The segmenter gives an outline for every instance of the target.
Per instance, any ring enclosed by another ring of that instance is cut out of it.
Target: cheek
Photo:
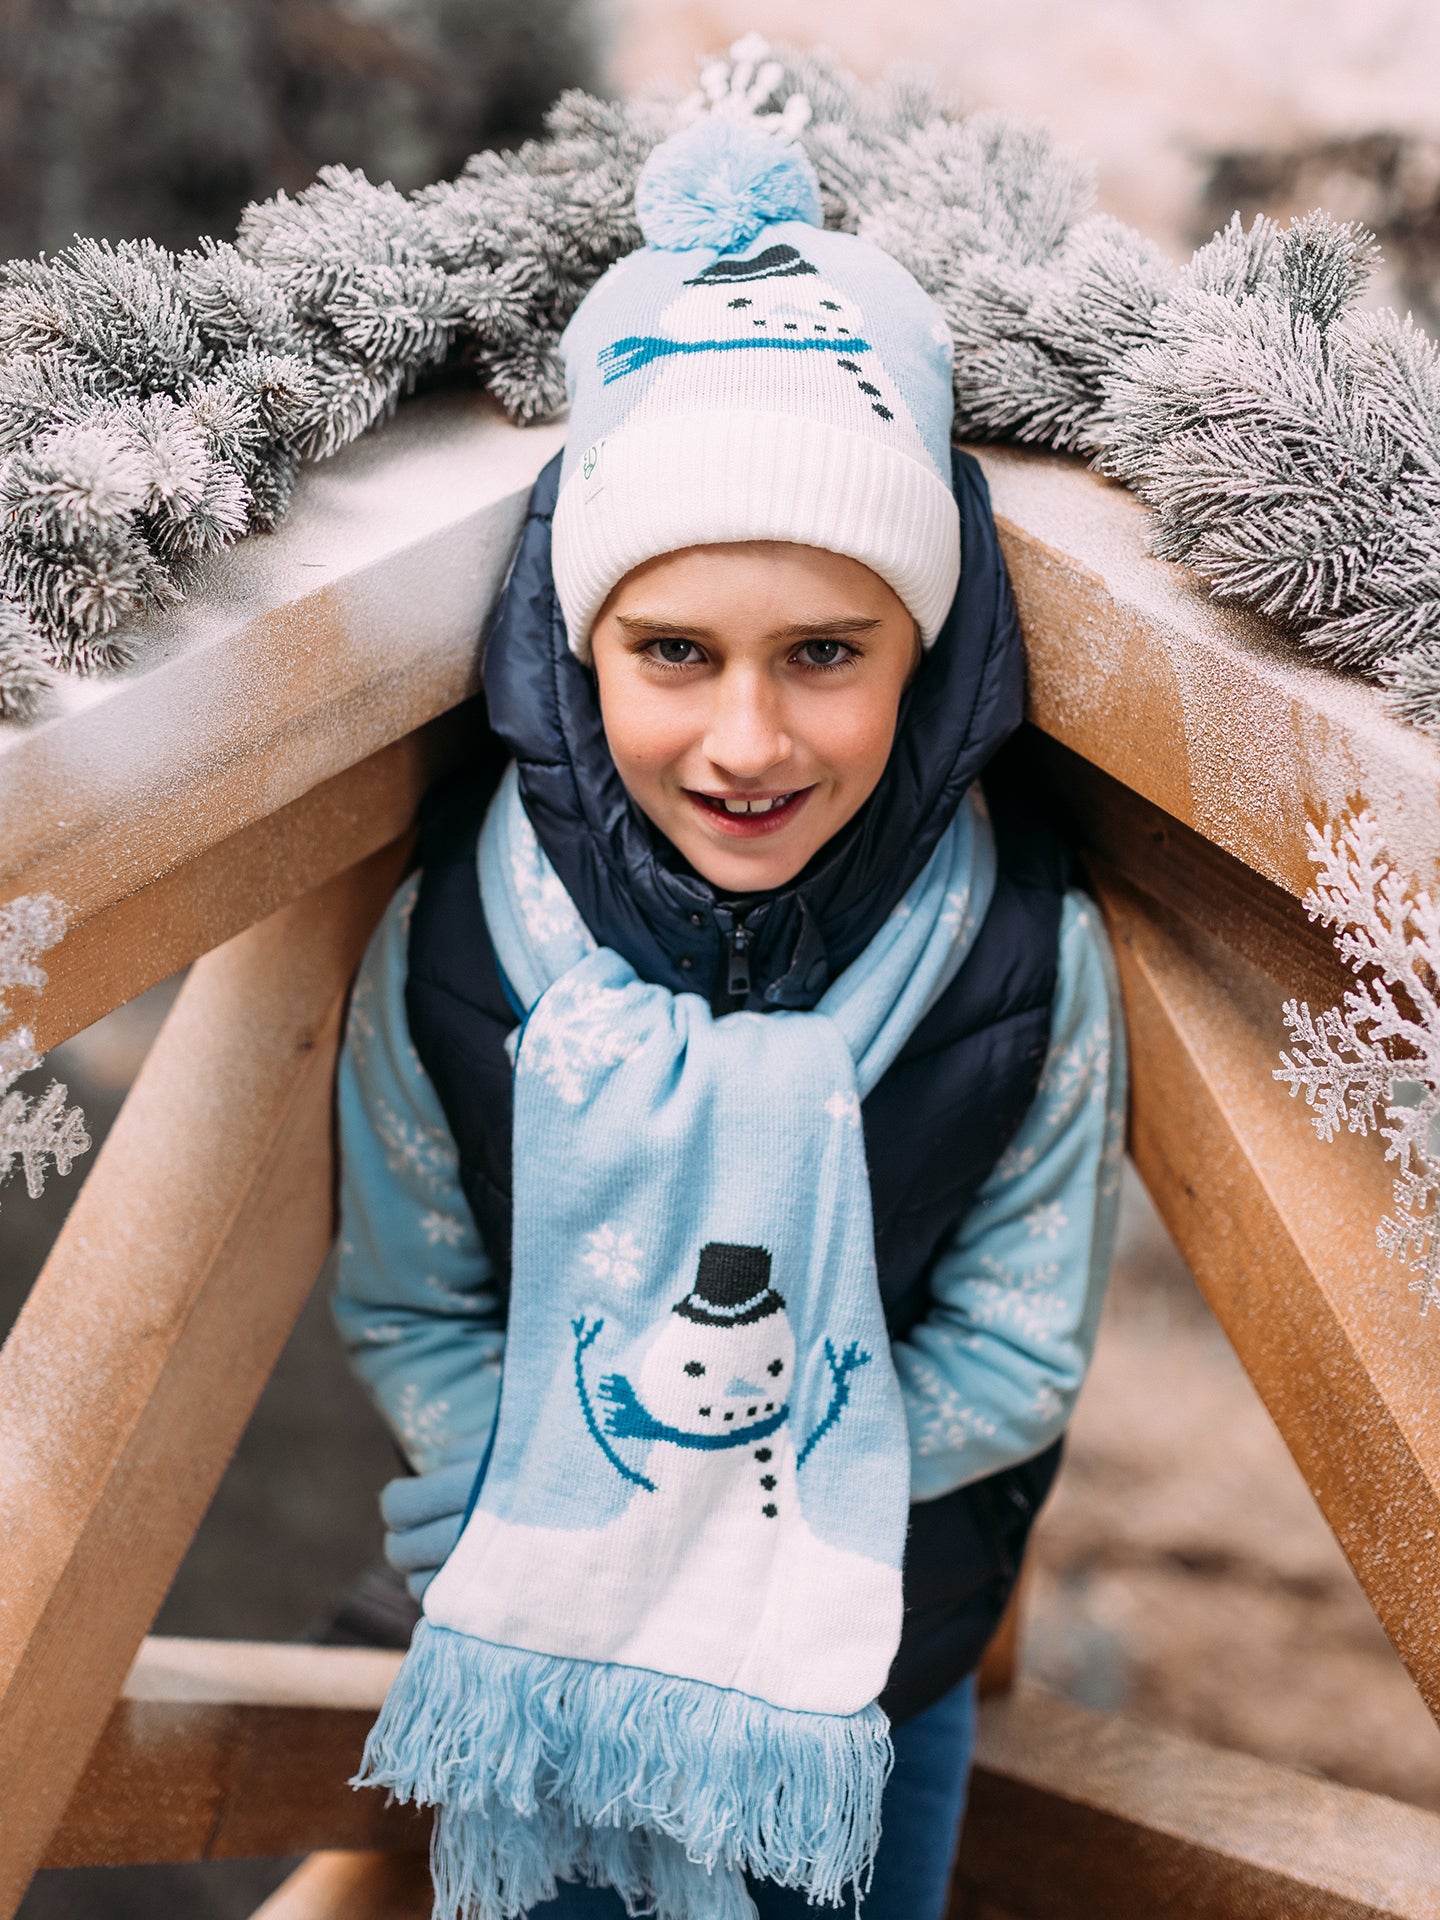
[[[637,678],[626,683],[601,685],[601,712],[607,741],[618,772],[627,785],[656,775],[683,754],[696,736],[696,724],[686,709],[689,704],[672,691],[654,689]]]
[[[862,784],[873,787],[883,770],[893,743],[899,696],[891,697],[889,690],[857,689],[842,696],[816,699],[805,735],[811,750],[846,788]]]

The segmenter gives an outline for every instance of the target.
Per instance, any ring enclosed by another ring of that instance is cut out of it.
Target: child
[[[436,1806],[437,1913],[754,1920],[863,1891],[872,1920],[940,1920],[965,1796],[977,1661],[1003,1610],[1087,1362],[1112,1249],[1121,1134],[1123,1037],[1099,919],[1019,793],[974,781],[1021,718],[1022,665],[1015,617],[979,468],[951,450],[950,341],[936,308],[896,262],[852,236],[822,230],[810,164],[780,134],[715,118],[672,138],[649,161],[636,200],[648,245],[610,271],[582,304],[564,339],[572,409],[565,455],[540,477],[485,653],[488,713],[513,762],[461,782],[428,811],[420,858],[372,943],[355,994],[339,1082],[343,1168],[336,1314],[349,1351],[416,1471],[386,1490],[387,1550],[426,1609],[366,1753],[365,1781]]]

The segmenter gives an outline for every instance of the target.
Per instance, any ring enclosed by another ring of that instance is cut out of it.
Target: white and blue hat
[[[823,229],[816,175],[800,147],[763,124],[713,116],[673,136],[651,153],[636,188],[637,215],[647,244],[612,267],[583,301],[562,338],[571,411],[553,530],[553,574],[574,652],[587,658],[591,625],[615,585],[644,560],[688,547],[761,539],[793,542],[853,556],[885,580],[910,611],[927,646],[948,614],[960,573],[959,517],[950,482],[952,344],[941,312],[898,261],[855,236]]]

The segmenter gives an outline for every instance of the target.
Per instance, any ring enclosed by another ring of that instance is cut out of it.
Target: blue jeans
[[[895,1764],[883,1800],[883,1830],[870,1890],[862,1905],[863,1920],[943,1920],[959,1830],[965,1804],[974,1736],[975,1681],[972,1675],[931,1707],[893,1730]],[[624,1920],[624,1905],[612,1890],[564,1884],[556,1899],[531,1910],[530,1920]],[[761,1920],[819,1920],[834,1910],[812,1906],[802,1893],[765,1883],[751,1883]]]

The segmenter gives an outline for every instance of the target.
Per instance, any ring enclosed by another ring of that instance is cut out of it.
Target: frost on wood
[[[42,1094],[31,1098],[15,1090],[15,1081],[41,1064],[31,1031],[23,1026],[0,1032],[0,1186],[18,1162],[31,1198],[40,1198],[50,1162],[58,1173],[67,1175],[75,1158],[87,1151],[91,1143],[79,1107],[68,1107],[66,1087],[55,1082]],[[65,929],[65,910],[52,895],[23,896],[0,908],[0,1028],[10,1021],[11,1010],[6,995],[15,988],[39,990],[47,978],[37,958],[59,941]]]
[[[1308,1100],[1320,1138],[1330,1140],[1342,1124],[1356,1134],[1378,1130],[1397,1169],[1393,1213],[1379,1224],[1378,1243],[1420,1275],[1412,1287],[1421,1294],[1422,1312],[1440,1301],[1440,1229],[1435,1205],[1440,1195],[1440,1162],[1435,1135],[1440,1129],[1440,908],[1424,891],[1412,893],[1388,862],[1374,817],[1363,812],[1334,832],[1309,829],[1318,882],[1304,903],[1311,916],[1336,928],[1335,947],[1359,978],[1338,1007],[1315,1014],[1306,1003],[1289,1002],[1283,1011],[1294,1052],[1284,1052],[1275,1076]]]
[[[149,242],[77,242],[53,258],[0,264],[0,720],[27,718],[41,705],[52,666],[99,670],[129,659],[125,626],[138,611],[177,599],[198,560],[282,516],[301,461],[327,456],[385,417],[417,382],[440,371],[483,385],[521,423],[552,414],[565,400],[557,340],[583,295],[610,264],[640,243],[633,202],[637,173],[654,144],[695,112],[758,113],[800,138],[818,173],[827,225],[863,234],[905,263],[940,305],[955,341],[956,430],[964,437],[1017,440],[1084,453],[1155,508],[1157,552],[1187,565],[1214,595],[1262,611],[1327,660],[1369,677],[1400,716],[1440,733],[1440,356],[1408,321],[1359,309],[1374,246],[1362,230],[1313,213],[1289,227],[1233,222],[1178,272],[1140,233],[1091,210],[1091,176],[1038,129],[989,113],[964,114],[915,79],[867,88],[832,62],[747,39],[705,68],[691,100],[608,103],[575,91],[560,96],[541,139],[473,156],[456,179],[406,194],[345,167],[325,167],[311,188],[248,208],[235,240],[176,254]]]

